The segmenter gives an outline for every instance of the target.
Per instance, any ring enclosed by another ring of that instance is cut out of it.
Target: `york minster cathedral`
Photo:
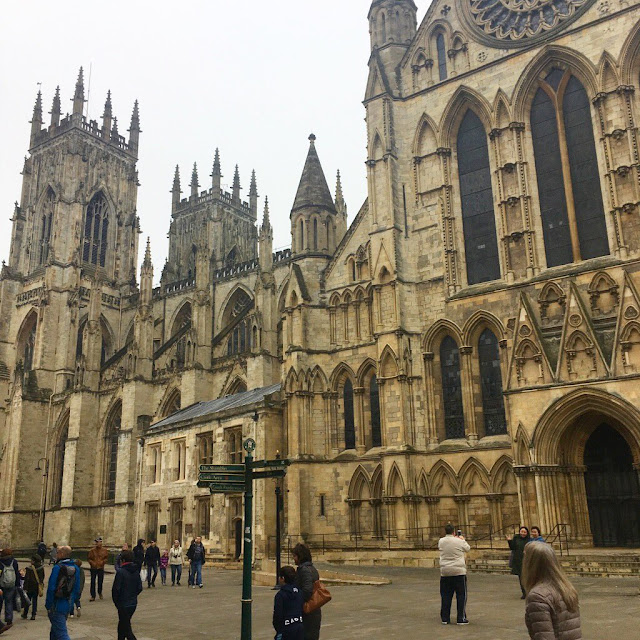
[[[634,0],[434,0],[419,25],[414,0],[373,0],[368,15],[371,43],[366,96],[368,197],[349,219],[340,183],[330,188],[321,163],[322,140],[312,135],[290,214],[291,249],[274,252],[270,212],[253,175],[244,201],[237,167],[230,193],[220,185],[225,155],[212,151],[212,168],[176,168],[171,192],[168,261],[154,266],[151,247],[144,243],[136,208],[138,149],[144,144],[137,103],[125,136],[107,97],[100,122],[84,117],[84,79],[80,71],[70,114],[63,114],[58,91],[48,116],[40,93],[35,104],[21,193],[12,216],[11,248],[0,275],[0,542],[23,549],[39,538],[85,548],[99,534],[110,547],[141,537],[167,543],[201,534],[211,557],[234,558],[242,552],[242,494],[214,495],[196,486],[199,463],[241,463],[243,440],[254,437],[259,458],[290,458],[284,489],[283,529],[291,538],[384,549],[439,537],[442,526],[451,521],[477,538],[506,530],[522,520],[550,533],[564,528],[573,545],[640,547],[640,3]],[[274,482],[256,482],[256,554],[268,554],[275,528]]]

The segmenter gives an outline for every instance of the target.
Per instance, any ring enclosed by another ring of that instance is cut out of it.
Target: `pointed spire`
[[[271,228],[269,207],[268,196],[265,199],[265,203],[263,215],[262,226],[262,230],[269,229]]]
[[[34,145],[37,137],[41,130],[42,122],[42,95],[40,90],[38,90],[33,112],[32,120],[30,121],[31,125],[30,146]]]
[[[250,209],[255,219],[257,219],[258,203],[258,193],[256,175],[255,170],[252,170],[251,182],[250,184],[249,197]]]
[[[79,73],[75,88],[75,92],[73,100],[73,115],[81,115],[83,114],[85,98],[84,100],[84,84],[83,69],[84,68],[80,67]]]
[[[212,187],[214,195],[219,195],[221,188],[221,176],[222,178],[221,169],[219,149],[216,147],[215,153],[212,174],[211,173],[212,181]]]
[[[337,173],[336,187],[335,198],[335,203],[338,213],[342,214],[346,214],[347,207],[344,199],[340,170],[338,170]]]
[[[102,139],[108,140],[110,136],[113,123],[112,105],[111,96],[111,92],[112,91],[108,90],[103,112],[102,119]]]
[[[147,267],[151,266],[152,262],[151,261],[151,256],[150,237],[148,237],[146,246],[145,255],[143,263],[143,266]]]
[[[191,197],[197,198],[198,194],[199,185],[197,168],[197,163],[194,162],[191,181],[190,185],[191,189]]]
[[[233,181],[232,192],[232,196],[234,201],[240,203],[240,192],[241,188],[240,183],[239,167],[236,164],[235,171]]]
[[[172,197],[172,212],[174,212],[179,204],[181,199],[181,185],[180,178],[179,167],[180,166],[176,165],[174,177],[172,191],[171,189]]]
[[[315,145],[316,136],[312,133],[309,137],[310,145],[307,157],[292,210],[292,213],[299,209],[311,207],[321,208],[335,213],[336,209],[316,150]]]
[[[117,117],[113,117],[113,125],[111,131],[111,141],[114,142],[118,143],[119,141],[119,135],[117,121]]]
[[[139,104],[137,98],[134,102],[134,105],[129,130],[128,128],[129,136],[129,146],[132,151],[137,152],[139,143],[139,135],[141,131],[140,127],[139,110]]]
[[[61,108],[60,89],[57,85],[55,94],[53,99],[52,108],[50,112],[51,118],[50,126],[59,126],[60,119],[62,112]]]

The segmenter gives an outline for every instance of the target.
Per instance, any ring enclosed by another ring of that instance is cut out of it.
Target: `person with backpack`
[[[81,600],[82,594],[85,584],[85,578],[86,578],[84,570],[82,569],[83,563],[80,559],[76,559],[75,563],[78,568],[78,577],[80,584],[78,596],[73,605],[70,615],[70,617],[74,617],[74,611],[76,616],[81,618]]]
[[[43,540],[40,540],[40,541],[37,546],[37,550],[36,552],[38,556],[40,556],[41,560],[41,564],[44,564],[44,560],[47,553],[47,547]]]
[[[299,588],[295,586],[296,570],[290,566],[283,566],[279,572],[279,584],[280,588],[274,599],[273,626],[276,632],[276,640],[304,640],[303,613],[304,598]]]
[[[145,554],[145,546],[144,548],[145,539],[138,539],[137,545],[133,548],[133,552],[134,562],[137,566],[139,572],[144,564]]]
[[[7,548],[0,551],[0,588],[4,594],[1,602],[0,600],[0,610],[3,603],[5,608],[4,615],[7,628],[10,628],[13,624],[14,601],[20,581],[18,562],[13,557],[12,549]]]
[[[103,539],[99,537],[95,539],[95,546],[89,551],[88,558],[90,569],[90,603],[96,600],[96,580],[97,582],[97,594],[99,599],[103,599],[102,590],[103,592],[104,568],[108,558],[109,552],[107,548],[103,547]]]
[[[137,565],[134,561],[133,553],[127,550],[122,552],[122,561],[121,568],[116,574],[112,588],[112,599],[117,609],[119,618],[118,629],[118,640],[136,640],[131,627],[131,619],[136,609],[138,596],[142,591],[142,583],[139,569]]]
[[[45,605],[48,612],[51,625],[50,640],[70,640],[67,628],[67,618],[73,607],[78,597],[80,588],[80,581],[78,577],[78,568],[70,557],[72,549],[68,546],[60,546],[57,551],[57,561],[53,568],[48,582]]]
[[[31,557],[31,565],[26,569],[24,585],[24,589],[31,603],[25,605],[22,616],[23,619],[27,619],[31,607],[31,620],[36,620],[38,598],[44,596],[44,588],[45,572],[42,558],[39,553]]]

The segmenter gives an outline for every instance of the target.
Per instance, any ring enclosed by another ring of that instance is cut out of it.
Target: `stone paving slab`
[[[394,583],[384,586],[335,586],[331,588],[333,599],[323,610],[322,640],[360,640],[398,638],[405,640],[467,638],[471,640],[511,640],[528,638],[523,619],[524,611],[516,577],[476,574],[469,576],[469,599],[467,611],[471,623],[468,627],[442,626],[439,620],[439,575],[435,569],[375,568],[358,567],[358,573],[389,577]],[[205,568],[205,588],[195,590],[185,587],[159,586],[148,591],[146,585],[132,624],[138,640],[173,640],[206,638],[210,640],[238,640],[240,636],[241,573]],[[574,580],[580,594],[584,639],[605,640],[616,637],[637,637],[637,613],[640,606],[639,581],[635,579],[578,578]],[[89,603],[88,583],[83,598],[82,618],[68,621],[72,640],[112,640],[116,638],[117,617],[110,599],[110,591],[113,575],[105,578],[105,600]],[[271,616],[274,592],[269,587],[254,587],[253,640],[272,640]],[[49,637],[46,615],[39,615],[35,622],[16,619],[13,629],[3,635],[3,639],[42,640]]]

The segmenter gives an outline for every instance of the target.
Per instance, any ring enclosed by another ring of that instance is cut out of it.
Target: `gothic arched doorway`
[[[602,547],[640,547],[640,483],[637,472],[633,467],[633,455],[628,443],[619,431],[604,422],[594,430],[586,443],[584,457],[586,494],[594,545]]]

